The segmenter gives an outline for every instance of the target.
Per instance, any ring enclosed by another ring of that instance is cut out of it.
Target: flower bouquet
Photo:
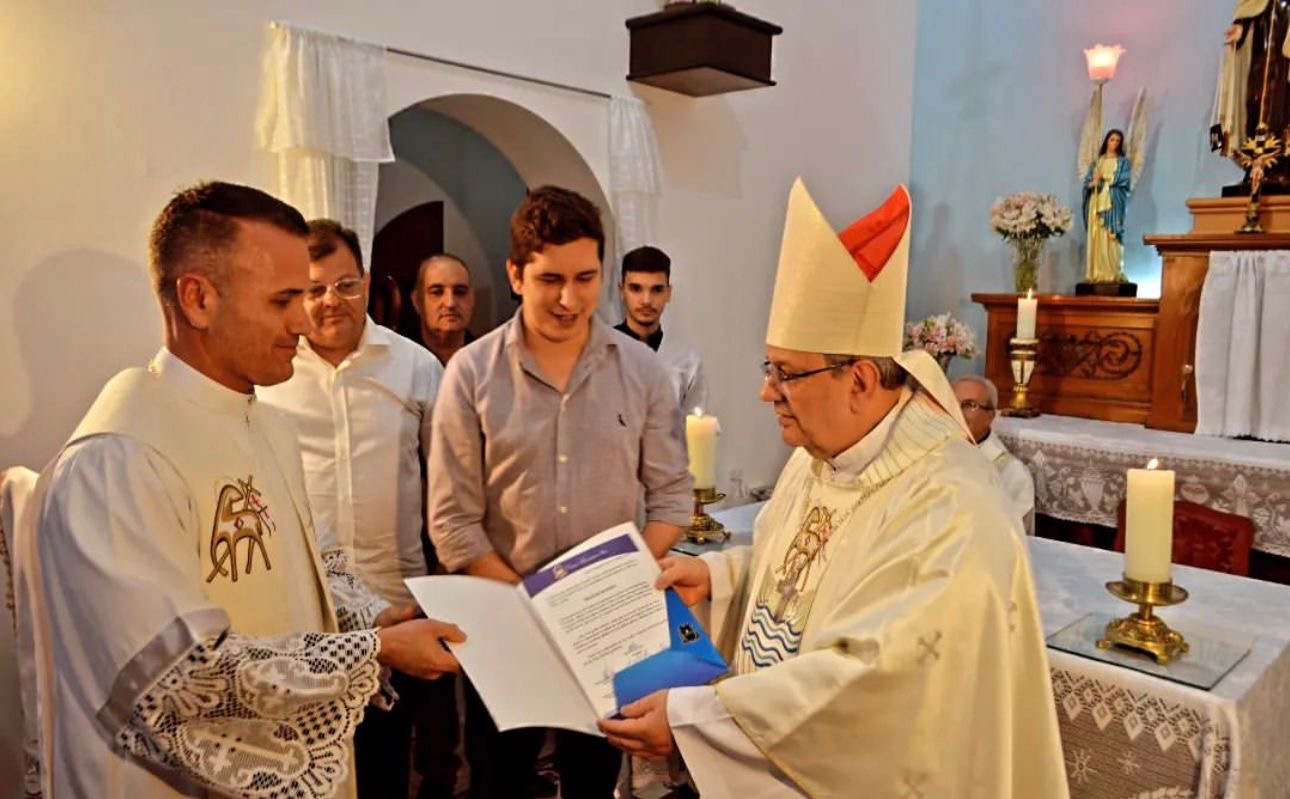
[[[920,321],[908,323],[905,329],[905,349],[924,349],[937,359],[944,370],[954,357],[971,358],[977,354],[973,331],[964,323],[955,319],[948,313],[928,317]]]
[[[990,210],[991,227],[1014,247],[1014,279],[1015,289],[1018,293],[1037,288],[1037,271],[1047,240],[1052,237],[1064,235],[1073,225],[1073,213],[1053,195],[1030,192],[1018,192],[996,200]]]

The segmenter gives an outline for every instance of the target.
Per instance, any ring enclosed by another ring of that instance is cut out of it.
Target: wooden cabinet
[[[1111,297],[1040,295],[1036,331],[1039,344],[1035,371],[1030,382],[1030,404],[1047,413],[1142,424],[1151,412],[1153,367],[1158,340],[1157,321],[1158,301]],[[988,315],[985,374],[1000,388],[1000,405],[1006,405],[1011,399],[1013,382],[1008,344],[1015,331],[1017,294],[972,294],[972,299],[985,307]]]

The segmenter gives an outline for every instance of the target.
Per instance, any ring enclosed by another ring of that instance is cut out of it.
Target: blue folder
[[[704,685],[725,674],[729,668],[707,634],[675,591],[670,588],[664,592],[670,632],[670,647],[618,672],[613,679],[616,698],[620,708],[661,689]]]

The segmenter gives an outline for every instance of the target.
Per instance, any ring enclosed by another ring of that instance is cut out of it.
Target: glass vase
[[[1020,293],[1038,289],[1037,282],[1039,266],[1042,260],[1047,240],[1046,238],[1018,238],[1010,241],[1013,247],[1013,261],[1015,292]]]

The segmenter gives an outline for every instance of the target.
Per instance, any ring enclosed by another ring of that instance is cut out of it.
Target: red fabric
[[[1253,522],[1247,517],[1219,511],[1188,501],[1176,500],[1174,508],[1172,562],[1225,573],[1248,576],[1254,532]],[[1125,501],[1121,500],[1117,510],[1118,523],[1114,549],[1123,552],[1125,545]]]
[[[853,223],[838,236],[870,283],[879,275],[899,245],[908,225],[910,213],[910,201],[907,193],[903,187],[898,187],[881,206]]]

